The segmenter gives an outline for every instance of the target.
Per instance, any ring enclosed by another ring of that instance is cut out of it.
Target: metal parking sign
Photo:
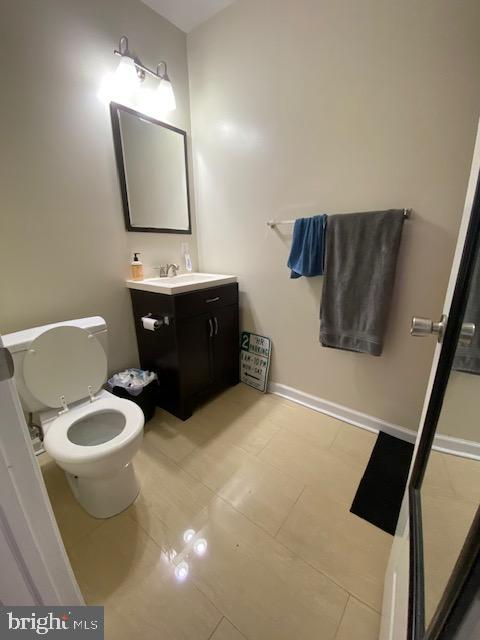
[[[241,381],[250,386],[264,393],[267,389],[268,374],[271,357],[271,340],[267,337],[248,332],[242,332],[241,341],[241,356],[240,360],[241,376]]]

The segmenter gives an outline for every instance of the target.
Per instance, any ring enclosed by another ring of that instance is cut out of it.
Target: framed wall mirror
[[[409,485],[410,551],[409,640],[450,640],[455,638],[464,612],[480,594],[480,267],[480,182],[479,178],[447,324],[444,333],[435,377]]]
[[[117,103],[110,104],[115,153],[127,231],[191,234],[191,222],[188,175],[186,132]]]

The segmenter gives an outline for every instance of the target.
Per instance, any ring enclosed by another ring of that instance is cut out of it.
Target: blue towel
[[[327,221],[327,216],[323,214],[307,218],[300,218],[295,221],[291,250],[287,265],[291,270],[291,278],[298,278],[302,276],[310,277],[323,275],[324,271],[324,259],[325,233]]]

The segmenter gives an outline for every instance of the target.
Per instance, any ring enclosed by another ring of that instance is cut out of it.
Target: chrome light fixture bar
[[[175,110],[176,104],[173,88],[167,72],[167,65],[165,61],[161,61],[154,71],[144,65],[139,58],[131,53],[127,36],[123,35],[120,39],[118,49],[114,49],[114,54],[118,55],[121,59],[117,69],[114,74],[107,75],[100,92],[102,101],[113,99],[117,102],[131,105],[132,99],[135,104],[135,108],[141,111],[145,110],[158,116],[166,112]],[[138,86],[146,79],[147,75],[159,81],[158,86],[152,98],[145,99],[147,95],[152,96],[151,92],[145,92],[141,93],[137,91]]]
[[[156,72],[154,71],[144,65],[139,58],[135,56],[130,52],[128,42],[128,37],[124,35],[120,37],[118,49],[114,49],[114,54],[121,57],[130,58],[134,63],[136,68],[137,74],[142,82],[147,74],[158,80],[164,80],[170,82],[170,79],[167,72],[167,65],[165,61],[161,61],[157,66]],[[163,73],[159,70],[163,65]]]

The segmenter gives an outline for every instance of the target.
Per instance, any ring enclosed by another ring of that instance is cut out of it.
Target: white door
[[[1,489],[0,510],[0,605],[84,605],[83,599],[72,570],[56,523],[38,464],[33,453],[28,430],[13,379],[13,364],[10,354],[4,346],[0,335],[0,485]]]
[[[382,612],[382,620],[380,636],[380,640],[406,640],[408,636],[408,618],[410,542],[409,501],[407,488],[405,493],[385,578],[385,585]],[[474,152],[470,176],[462,219],[453,263],[443,308],[443,315],[448,318],[450,314],[453,297],[472,212],[479,183],[480,161],[480,126],[479,124]],[[410,476],[418,453],[419,444],[424,428],[440,357],[442,343],[438,342],[435,351],[420,424],[419,432],[417,437]],[[439,317],[433,320],[440,323],[442,316],[442,311],[439,309]],[[480,331],[480,327],[476,326],[476,331]]]

